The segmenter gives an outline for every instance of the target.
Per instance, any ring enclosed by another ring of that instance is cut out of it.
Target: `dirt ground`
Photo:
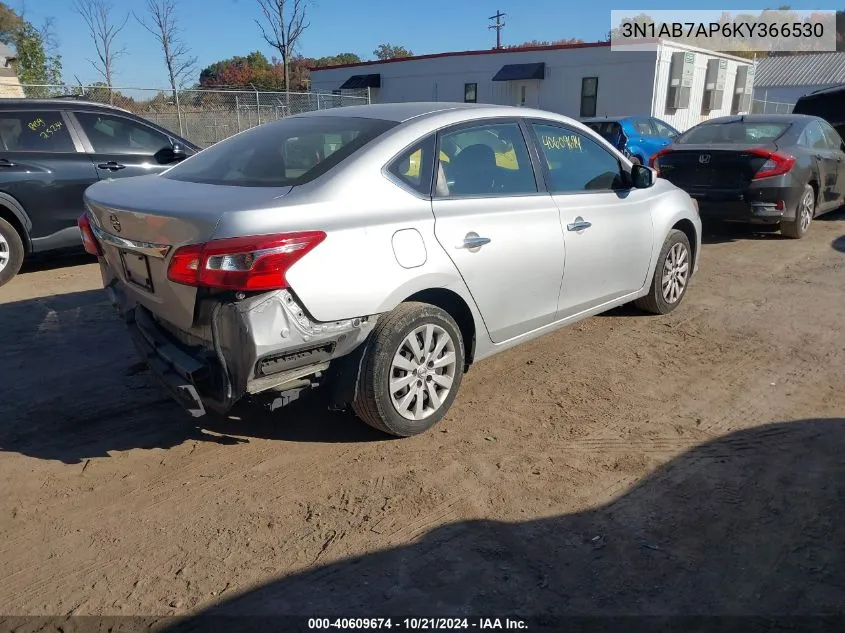
[[[450,414],[433,432],[406,440],[386,439],[345,414],[327,413],[318,402],[300,402],[274,414],[249,409],[239,421],[193,423],[137,365],[134,351],[104,298],[97,268],[86,260],[32,264],[0,292],[0,612],[7,614],[171,614],[222,613],[365,614],[760,614],[841,612],[845,593],[845,213],[818,219],[804,241],[747,233],[707,238],[700,271],[682,307],[667,317],[648,317],[626,308],[585,321],[472,367]]]

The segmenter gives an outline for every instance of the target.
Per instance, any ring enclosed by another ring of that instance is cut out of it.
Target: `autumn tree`
[[[24,85],[43,86],[40,88],[32,88],[27,90],[27,96],[34,97],[47,97],[50,90],[42,87],[62,84],[61,72],[62,68],[60,55],[47,55],[41,33],[28,22],[22,22],[15,37],[14,43],[16,50],[15,68],[20,83]]]
[[[314,67],[322,67],[340,65],[361,63],[361,59],[356,53],[342,53],[335,55],[322,57],[315,60]]]
[[[30,97],[50,97],[52,90],[46,86],[58,85],[62,83],[61,71],[62,71],[61,57],[53,52],[55,43],[52,33],[52,18],[46,18],[42,27],[37,28],[5,3],[0,2],[0,42],[14,47],[16,52],[15,71],[21,83],[26,86],[26,95]]]
[[[176,12],[177,0],[147,0],[146,4],[148,16],[143,19],[135,15],[136,20],[148,31],[153,35],[160,45],[167,70],[170,86],[175,99],[177,89],[183,85],[190,74],[194,71],[197,58],[192,56],[188,47],[182,39]]]
[[[506,46],[503,48],[512,49],[531,48],[538,47],[581,44],[585,41],[575,38],[571,38],[569,39],[563,39],[550,41],[542,40],[532,40],[520,44]]]
[[[115,72],[115,64],[117,59],[126,53],[126,49],[119,44],[118,37],[130,18],[128,13],[121,17],[113,17],[110,0],[75,0],[74,7],[76,12],[83,18],[95,47],[97,59],[90,61],[95,69],[103,78],[107,86],[112,86]]]
[[[203,69],[200,74],[199,83],[202,88],[225,89],[238,88],[242,89],[279,90],[284,86],[284,70],[281,61],[271,62],[260,51],[255,51],[246,56],[237,56],[216,62]]]
[[[413,52],[402,46],[392,45],[388,43],[382,43],[373,51],[373,55],[379,60],[388,60],[413,56]]]
[[[9,45],[14,45],[18,30],[20,28],[22,20],[18,13],[11,8],[7,4],[0,2],[0,42]]]
[[[282,61],[285,90],[290,86],[289,62],[303,33],[309,26],[306,17],[309,0],[257,0],[265,21],[256,20],[265,42],[279,52]]]

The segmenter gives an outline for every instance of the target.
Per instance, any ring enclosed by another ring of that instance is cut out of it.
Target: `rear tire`
[[[795,212],[795,221],[781,221],[781,234],[785,237],[792,239],[801,239],[807,234],[815,214],[815,189],[808,183],[805,187]]]
[[[13,226],[5,220],[0,217],[0,286],[2,286],[11,280],[20,270],[25,254],[23,242],[21,237]]]
[[[667,314],[677,308],[685,296],[693,269],[692,253],[688,238],[682,231],[673,229],[669,233],[660,252],[651,285],[648,294],[638,299],[634,303],[640,309],[653,314]]]
[[[396,309],[380,318],[370,336],[358,378],[358,384],[352,407],[357,416],[372,427],[398,437],[407,437],[425,432],[440,421],[453,403],[461,383],[464,365],[464,345],[458,326],[449,314],[436,306],[424,303],[408,302],[399,305]]]

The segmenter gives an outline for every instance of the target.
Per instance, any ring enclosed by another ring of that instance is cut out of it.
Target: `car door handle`
[[[120,170],[125,168],[125,165],[117,163],[116,161],[110,161],[106,163],[101,163],[96,166],[100,169],[114,171]]]
[[[16,165],[15,163],[4,158],[5,159],[0,159],[0,167],[13,167]]]
[[[478,248],[491,242],[490,238],[481,237],[474,233],[470,233],[464,238],[463,242],[458,248],[468,248],[466,249]]]
[[[567,229],[570,231],[580,231],[591,227],[591,223],[587,221],[583,220],[583,218],[578,217],[575,221],[567,225]]]

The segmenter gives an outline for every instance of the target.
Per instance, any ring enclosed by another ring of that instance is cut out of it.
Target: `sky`
[[[531,40],[555,40],[571,38],[593,41],[603,38],[610,29],[610,11],[642,6],[642,10],[630,8],[630,13],[677,9],[677,0],[653,0],[644,5],[597,0],[576,2],[572,0],[426,0],[422,2],[405,2],[401,0],[313,0],[308,12],[309,27],[302,36],[298,52],[308,57],[319,57],[345,52],[357,53],[362,59],[371,59],[378,44],[386,42],[408,48],[416,54],[491,48],[495,45],[495,31],[488,29],[490,22],[487,18],[500,10],[505,13],[502,44],[517,44]],[[256,0],[179,0],[179,17],[184,40],[197,58],[197,72],[215,61],[259,50],[270,58],[275,51],[264,43],[255,19],[262,17]],[[54,17],[65,82],[86,84],[102,80],[88,60],[94,58],[95,50],[83,21],[73,10],[73,0],[5,0],[18,11],[24,1],[26,18],[38,26],[46,16]],[[116,62],[115,86],[129,88],[164,88],[168,83],[162,55],[157,41],[131,17],[120,36],[127,53]],[[794,10],[843,9],[842,2],[782,0],[711,5],[709,0],[685,9],[719,6],[725,11],[760,10],[788,3]],[[146,2],[142,0],[112,0],[116,16],[130,11],[143,12]]]

